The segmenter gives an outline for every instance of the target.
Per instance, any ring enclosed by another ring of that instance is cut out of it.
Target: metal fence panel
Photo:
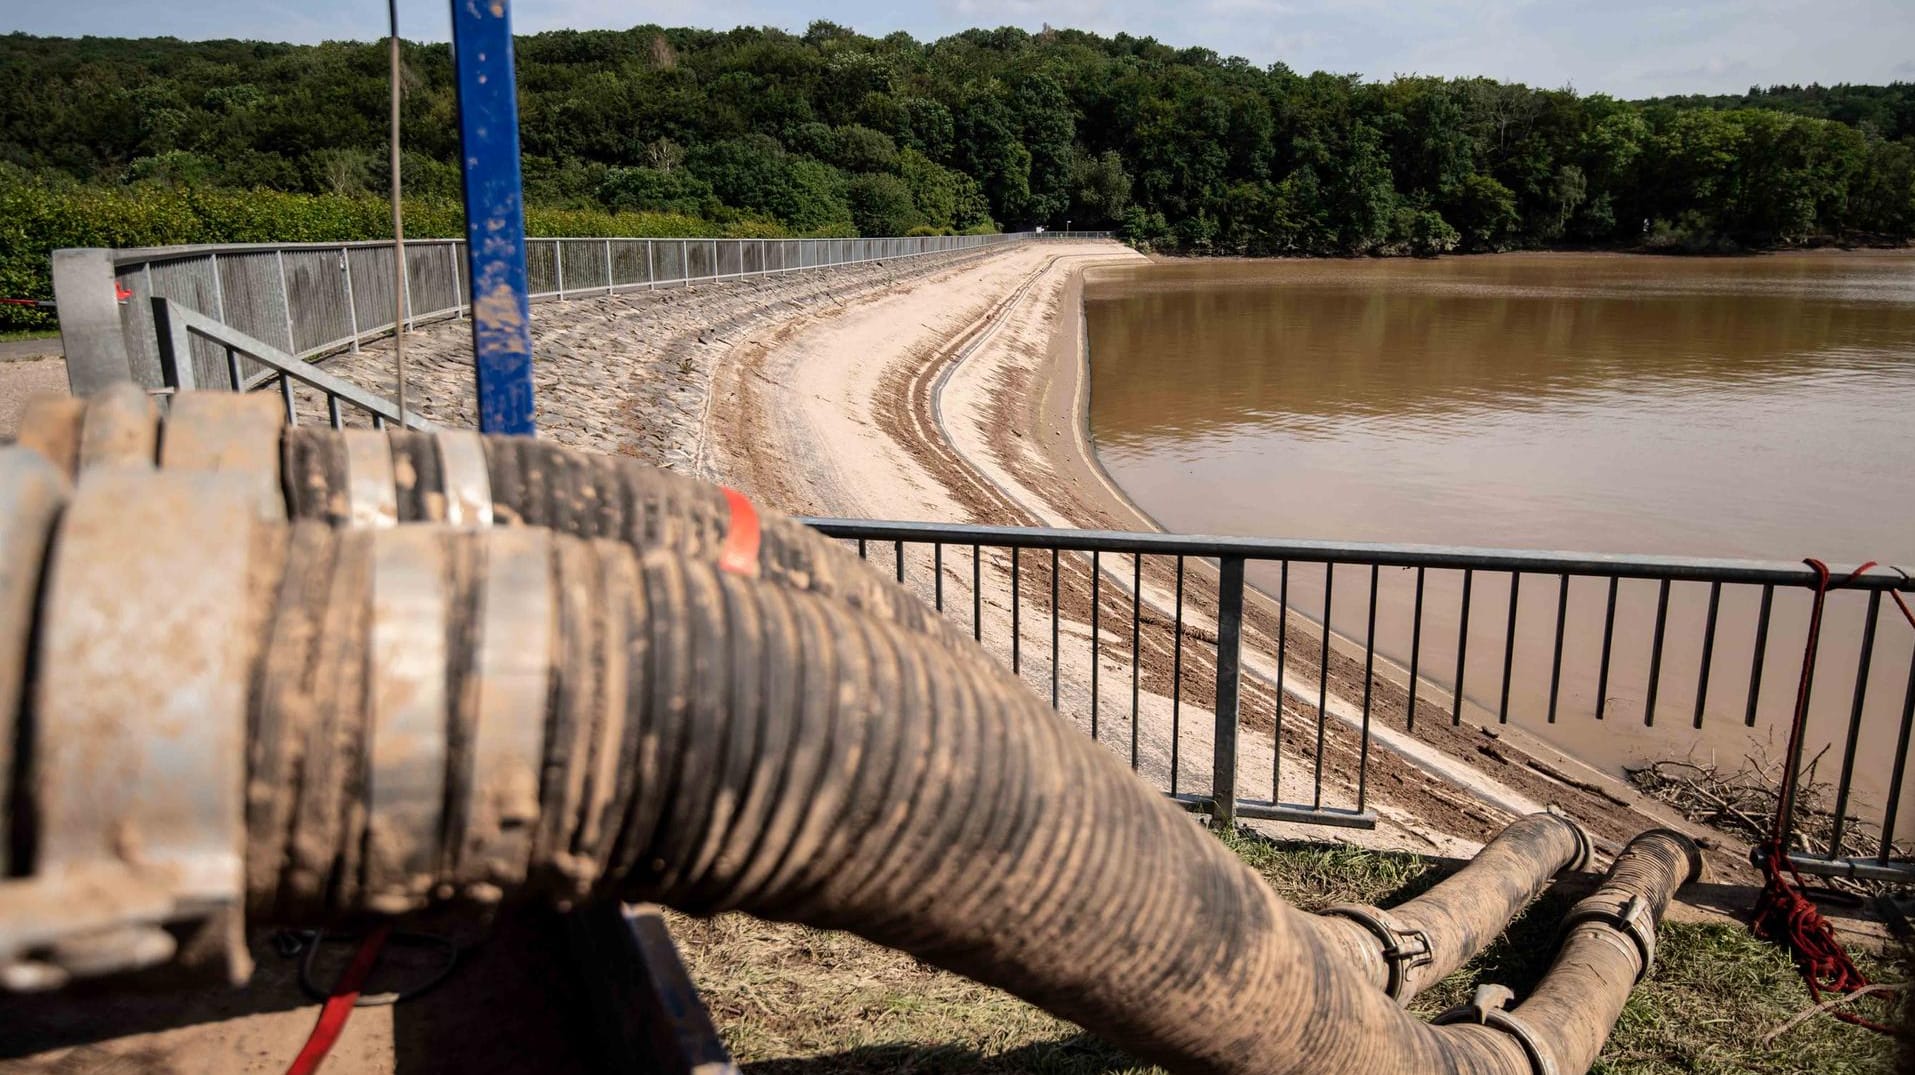
[[[224,322],[227,316],[221,292],[217,261],[212,255],[183,258],[153,265],[150,281],[151,294],[177,302],[190,309]],[[224,377],[224,354],[205,341],[196,339],[191,348],[195,370]],[[157,370],[158,357],[155,351],[154,363]]]
[[[346,254],[338,250],[288,250],[283,256],[293,328],[292,353],[303,354],[352,341],[355,336],[354,323],[348,308],[345,275]]]
[[[449,244],[441,242],[415,244],[408,242],[406,249],[408,312],[414,322],[440,316],[455,310],[461,303],[456,265],[454,259],[448,257]]]
[[[285,296],[280,284],[280,260],[278,251],[261,251],[222,256],[215,260],[225,323],[260,340],[290,347]]]
[[[151,313],[152,277],[150,264],[116,267],[115,272],[116,294],[130,296],[119,302],[120,326],[130,368],[135,380],[144,385],[157,386],[163,383]]]
[[[609,284],[606,260],[606,241],[601,239],[566,239],[555,242],[562,253],[562,263],[564,270],[564,290],[567,295],[582,295],[592,292],[603,293]]]
[[[159,296],[232,327],[250,338],[303,358],[350,346],[391,330],[393,314],[393,254],[389,242],[246,244],[108,251],[118,294],[119,329],[131,372],[139,383],[158,388],[163,379],[150,301]],[[841,265],[887,258],[974,249],[1038,236],[1022,235],[812,239],[757,239],[539,238],[527,240],[527,287],[537,297],[588,297],[618,290]],[[413,323],[459,312],[471,303],[465,240],[430,239],[406,243],[408,315]],[[189,334],[195,371],[211,384],[226,380],[226,355],[202,334]],[[261,372],[247,360],[242,363],[250,378]]]
[[[685,260],[684,280],[690,281],[710,279],[715,272],[715,249],[710,241],[697,240],[685,243],[682,250]]]
[[[666,285],[680,282],[686,279],[688,260],[688,249],[684,240],[651,240],[655,269],[654,281],[659,285]]]
[[[539,240],[527,239],[525,248],[528,293],[535,297],[556,296],[560,290],[559,261],[559,244],[554,240]]]
[[[649,286],[652,282],[649,252],[651,245],[650,240],[611,239],[613,277],[612,281],[615,288],[626,288]]]
[[[390,244],[375,246],[355,246],[348,248],[347,263],[352,300],[352,309],[358,332],[362,337],[392,325],[394,306],[393,273],[394,262]]]

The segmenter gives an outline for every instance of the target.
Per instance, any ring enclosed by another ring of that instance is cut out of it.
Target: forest
[[[927,43],[899,33],[876,39],[821,21],[797,35],[773,29],[557,31],[517,39],[523,166],[533,232],[808,235],[897,234],[1047,227],[1112,228],[1137,246],[1196,255],[1381,255],[1569,246],[1702,252],[1824,243],[1904,243],[1915,231],[1915,85],[1757,88],[1740,97],[1679,97],[1640,102],[1478,79],[1307,74],[1141,38],[1063,30],[974,30]],[[384,44],[44,38],[0,35],[0,186],[0,294],[43,292],[45,251],[58,246],[380,237],[387,172],[387,58]],[[403,180],[421,236],[457,228],[458,150],[451,52],[446,44],[406,45]]]

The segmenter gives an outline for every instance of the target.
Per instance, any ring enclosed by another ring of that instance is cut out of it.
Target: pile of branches
[[[1769,838],[1778,806],[1782,762],[1746,754],[1741,765],[1732,769],[1710,761],[1668,759],[1624,769],[1631,784],[1643,793],[1676,809],[1686,818],[1756,844]],[[1816,769],[1823,756],[1819,753],[1804,765],[1796,796],[1793,847],[1816,856],[1873,855],[1879,850],[1880,828],[1850,814],[1843,826],[1841,848],[1832,846],[1835,824],[1830,784],[1816,781]],[[1891,856],[1904,857],[1909,849],[1891,844]]]

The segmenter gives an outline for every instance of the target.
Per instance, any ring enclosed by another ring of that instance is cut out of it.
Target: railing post
[[[613,260],[611,239],[607,237],[604,241],[604,249],[607,278],[606,293],[609,298],[613,293]]]
[[[645,240],[646,246],[647,274],[648,290],[656,290],[656,283],[654,241],[649,238]]]
[[[220,274],[217,252],[207,255],[212,278],[215,306],[214,317],[222,323],[229,323],[224,310],[223,293],[223,285]]]
[[[351,336],[351,350],[357,354],[360,349],[360,335],[356,312],[356,306],[350,266],[350,247],[341,246],[341,265],[344,275]]]
[[[404,298],[404,319],[406,332],[413,331],[416,323],[417,303],[411,292],[411,280],[409,260],[406,250],[406,244],[404,240],[395,244],[399,289]]]
[[[83,397],[115,382],[135,380],[121,323],[116,279],[110,251],[103,249],[64,249],[52,253],[52,273],[58,319],[71,393]]]
[[[452,295],[452,307],[456,318],[463,318],[465,305],[461,287],[457,241],[445,243],[451,265],[449,278]]]
[[[284,250],[275,251],[277,265],[278,277],[287,341],[287,353],[297,355],[296,339],[294,333],[294,324],[290,302],[290,292],[284,262]]]
[[[563,241],[559,239],[553,239],[558,299],[563,300],[565,296],[563,265]]]
[[[155,297],[150,300],[160,366],[166,387],[182,392],[196,388],[196,378],[192,363],[189,333],[184,325],[170,315],[170,303],[165,298]]]
[[[1213,766],[1212,817],[1218,831],[1231,832],[1236,821],[1241,639],[1245,563],[1241,556],[1225,556],[1220,559]]]

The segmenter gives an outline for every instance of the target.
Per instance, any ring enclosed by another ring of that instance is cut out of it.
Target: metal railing
[[[390,401],[222,323],[165,298],[151,299],[151,314],[156,333],[156,347],[167,393],[206,388],[245,391],[272,384],[281,396],[289,425],[298,425],[301,413],[300,387],[315,393],[329,426],[337,429],[357,424],[353,419],[360,412],[372,428],[385,428],[394,422],[410,429],[429,430],[436,428],[414,411],[404,414]],[[220,355],[224,366],[217,380],[205,381],[200,374],[201,363],[190,356],[208,348]],[[244,368],[249,365],[255,372],[249,375]]]
[[[237,244],[55,252],[54,282],[75,393],[92,390],[96,377],[124,379],[127,374],[150,389],[163,385],[150,300],[166,298],[297,358],[307,359],[351,347],[392,330],[394,255],[391,241],[335,243]],[[981,235],[815,239],[537,238],[526,240],[527,284],[533,300],[562,300],[889,260],[967,253],[1002,244],[1037,239],[1107,239],[1110,232],[1023,233]],[[408,325],[469,313],[469,284],[464,239],[421,239],[404,243]],[[87,368],[93,360],[85,340],[117,334],[108,363],[124,366],[111,378]],[[223,373],[220,353],[195,347],[201,382],[214,383]],[[262,371],[248,364],[242,368],[250,381]]]
[[[1417,767],[1443,769],[1444,759],[1417,734],[1430,723],[1527,724],[1546,739],[1580,719],[1608,736],[1652,735],[1666,746],[1720,729],[1734,734],[1764,726],[1785,738],[1805,657],[1810,674],[1811,732],[1788,764],[1812,773],[1821,752],[1834,752],[1834,774],[1816,778],[1818,801],[1783,804],[1795,864],[1806,872],[1903,879],[1915,874],[1895,843],[1915,709],[1915,638],[1883,595],[1915,592],[1915,582],[1897,568],[1876,568],[1828,596],[1821,645],[1808,651],[1807,618],[1816,576],[1804,565],[1769,562],[825,519],[807,523],[858,548],[997,653],[1022,677],[1179,802],[1220,817],[1371,826],[1372,749],[1379,742]],[[1812,805],[1833,822],[1831,835],[1811,844],[1793,824]]]

